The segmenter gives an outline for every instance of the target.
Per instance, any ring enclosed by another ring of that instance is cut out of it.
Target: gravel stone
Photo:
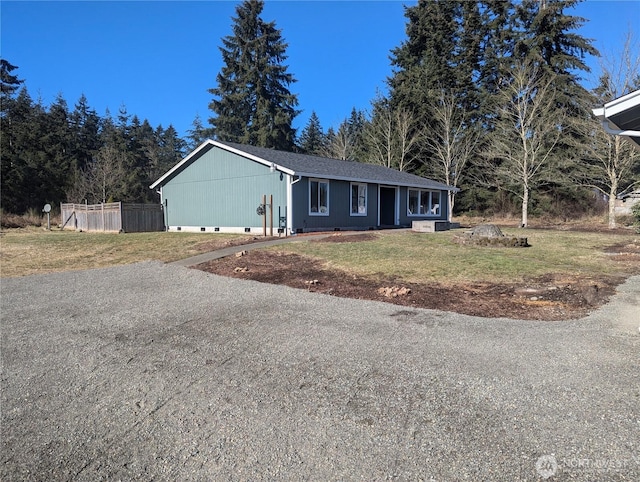
[[[640,308],[640,276],[629,279],[610,303],[580,321],[548,322],[482,318],[330,296],[279,286],[226,278],[182,267],[148,262],[121,267],[1,279],[1,480],[386,480],[540,480],[551,473],[549,480],[640,480],[640,373],[638,369]]]

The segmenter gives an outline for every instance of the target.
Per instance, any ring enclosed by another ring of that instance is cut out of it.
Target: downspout
[[[293,221],[293,206],[292,208],[293,200],[293,185],[301,180],[302,176],[298,176],[298,178],[294,180],[294,175],[288,175],[287,178],[288,183],[287,190],[287,204],[286,209],[287,223],[286,228],[289,233],[294,235],[292,223]]]
[[[164,202],[162,191],[162,186],[161,184],[160,189],[161,190],[156,190],[156,193],[159,194],[160,198],[160,203],[163,216],[164,231],[168,231],[168,223],[167,214]]]

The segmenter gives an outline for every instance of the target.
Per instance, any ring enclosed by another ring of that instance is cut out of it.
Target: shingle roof
[[[227,148],[240,155],[245,154],[252,158],[262,161],[266,164],[274,164],[275,169],[284,171],[297,176],[313,177],[394,185],[443,190],[458,190],[458,189],[436,181],[378,165],[334,159],[311,155],[300,154],[247,145],[209,140],[204,143],[191,154],[153,184],[150,188],[155,188],[173,173],[191,159],[197,159],[199,151],[206,152],[215,145],[223,149]]]
[[[316,177],[370,182],[374,183],[431,188],[450,190],[454,188],[445,184],[429,179],[377,165],[358,162],[340,160],[311,155],[300,154],[246,145],[225,142],[219,144],[224,144],[238,150],[242,151],[293,171],[295,175],[300,175],[308,177]]]

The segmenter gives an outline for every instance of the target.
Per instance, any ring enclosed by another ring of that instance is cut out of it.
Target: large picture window
[[[441,191],[434,191],[413,189],[409,189],[408,194],[408,216],[440,216],[441,212]]]
[[[309,192],[310,196],[309,201],[309,215],[329,215],[329,180],[309,179]]]
[[[351,191],[350,212],[352,216],[367,216],[367,184],[361,183],[351,183]]]

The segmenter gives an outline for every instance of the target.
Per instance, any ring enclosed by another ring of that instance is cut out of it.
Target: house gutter
[[[602,126],[606,132],[613,135],[629,137],[640,137],[640,131],[628,130],[612,129],[610,126],[610,122],[606,118],[602,120]]]
[[[639,95],[640,91],[636,91],[628,95],[604,105],[603,107],[594,109],[592,111],[595,116],[600,119],[603,128],[608,134],[627,137],[640,138],[640,131],[634,130],[625,130],[621,129],[614,123],[608,119],[607,112],[607,106],[609,106],[610,115],[614,115],[624,111],[628,102],[633,102]],[[632,107],[637,107],[637,102],[634,106]],[[611,127],[613,124],[616,128]]]

